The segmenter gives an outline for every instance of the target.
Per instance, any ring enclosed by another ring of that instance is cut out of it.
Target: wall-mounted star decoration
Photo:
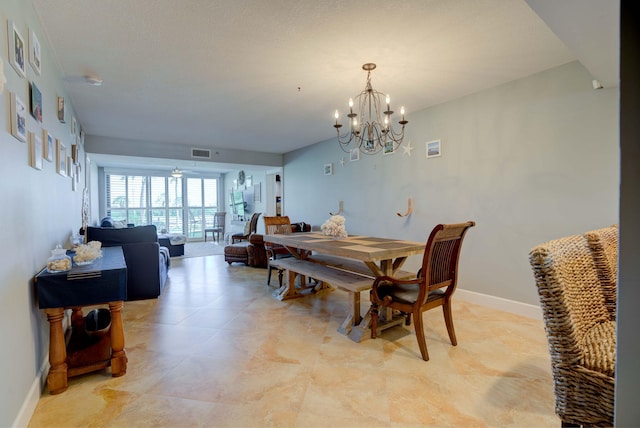
[[[411,156],[411,151],[415,148],[411,146],[411,142],[410,141],[402,147],[404,152],[403,155],[406,155]]]

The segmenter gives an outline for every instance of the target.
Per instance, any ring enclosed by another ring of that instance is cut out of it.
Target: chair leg
[[[378,306],[376,303],[372,303],[370,311],[371,315],[371,338],[374,339],[377,337],[377,333],[378,313]]]
[[[413,314],[413,320],[415,331],[416,336],[422,357],[424,361],[428,361],[429,357],[427,349],[426,342],[424,334],[424,330],[422,316],[422,312],[418,312]]]
[[[271,276],[273,268],[274,267],[270,266],[268,268],[268,276],[267,285],[269,285],[270,287]]]
[[[454,328],[452,316],[451,303],[451,299],[446,299],[443,305],[443,310],[445,322],[450,340],[453,346],[457,346],[457,341]]]

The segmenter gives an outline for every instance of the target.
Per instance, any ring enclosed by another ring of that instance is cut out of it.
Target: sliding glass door
[[[159,233],[175,233],[187,235],[189,239],[203,239],[204,229],[213,224],[214,213],[218,211],[218,190],[219,182],[217,178],[192,177],[182,178],[136,174],[117,174],[105,172],[105,191],[106,213],[122,225],[131,224],[138,225],[155,224]]]

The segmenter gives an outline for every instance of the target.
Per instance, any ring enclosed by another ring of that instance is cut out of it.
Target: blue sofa
[[[117,246],[122,246],[127,269],[127,300],[137,300],[157,298],[161,293],[166,281],[170,264],[170,258],[168,249],[159,245],[156,226],[152,225],[122,228],[104,227],[87,227],[87,241],[100,241],[104,247]],[[109,223],[100,222],[104,225]]]

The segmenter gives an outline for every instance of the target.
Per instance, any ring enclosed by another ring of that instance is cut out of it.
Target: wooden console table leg
[[[110,335],[112,352],[111,357],[111,368],[113,377],[118,377],[123,375],[126,373],[127,363],[126,353],[124,347],[124,334],[122,316],[123,301],[117,301],[115,302],[109,302],[109,307],[111,315],[111,322]]]
[[[50,309],[45,309],[50,327],[49,361],[50,365],[49,373],[47,379],[48,388],[51,394],[58,394],[66,391],[68,384],[67,378],[66,347],[62,323],[64,316],[64,308],[52,308]]]
[[[72,328],[77,330],[78,331],[82,330],[84,327],[84,317],[82,307],[72,307],[71,322]]]

